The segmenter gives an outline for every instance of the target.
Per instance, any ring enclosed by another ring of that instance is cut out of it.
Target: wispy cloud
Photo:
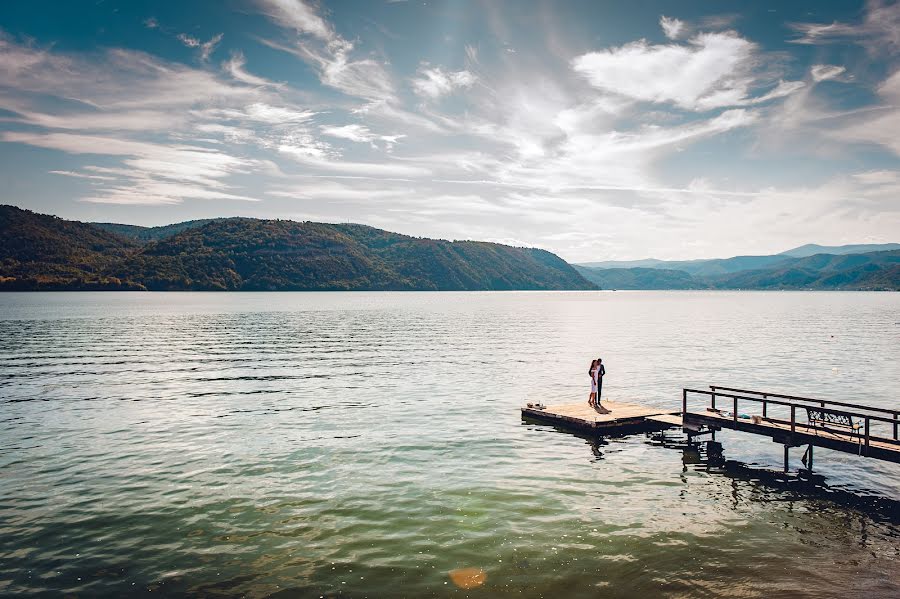
[[[850,23],[835,21],[828,23],[796,22],[789,25],[798,35],[790,42],[811,45],[853,42],[863,46],[873,53],[896,53],[900,48],[900,4],[891,1],[869,0],[863,19],[857,23]]]
[[[418,94],[433,99],[451,93],[456,90],[470,87],[475,83],[476,77],[470,72],[466,70],[456,71],[446,71],[439,67],[431,67],[426,64],[420,67],[417,76],[411,82],[414,90]]]
[[[381,63],[371,58],[353,58],[354,43],[340,36],[325,19],[321,17],[313,6],[302,0],[257,0],[262,12],[283,28],[293,30],[300,36],[290,45],[264,40],[269,46],[296,55],[316,68],[322,83],[352,96],[375,100],[388,100],[393,98],[394,90],[390,75]]]
[[[666,37],[673,40],[678,39],[686,31],[685,23],[677,18],[668,17],[664,15],[660,17],[660,24]]]
[[[278,87],[282,84],[275,83],[264,78],[250,73],[245,69],[246,64],[246,60],[243,53],[239,51],[235,51],[228,60],[222,63],[222,68],[236,80],[249,85],[256,86],[273,86]]]
[[[839,79],[846,72],[846,68],[842,66],[834,65],[816,64],[811,67],[810,74],[814,81],[818,82],[828,80]]]
[[[377,147],[377,142],[383,142],[387,148],[392,148],[396,142],[406,136],[402,134],[390,135],[378,135],[370,131],[368,127],[358,124],[349,124],[340,126],[322,126],[321,130],[324,135],[348,140],[360,143],[368,143],[373,147]]]

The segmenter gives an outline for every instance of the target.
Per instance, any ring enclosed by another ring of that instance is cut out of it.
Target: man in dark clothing
[[[601,396],[603,377],[605,374],[605,368],[602,363],[602,359],[598,359],[598,362],[595,374],[597,382],[597,394],[596,399],[597,405],[599,405]]]

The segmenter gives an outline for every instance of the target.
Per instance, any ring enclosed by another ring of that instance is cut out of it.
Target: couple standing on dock
[[[589,371],[589,374],[591,378],[591,390],[588,403],[590,407],[599,407],[600,403],[600,397],[602,390],[603,377],[606,373],[605,368],[602,362],[602,359],[599,358],[592,361]]]

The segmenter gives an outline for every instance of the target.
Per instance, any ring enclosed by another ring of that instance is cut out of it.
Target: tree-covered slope
[[[363,290],[587,289],[593,287],[569,265],[554,255],[538,250],[475,242],[454,242],[410,237],[359,225],[337,225],[249,219],[224,219],[182,232],[147,246],[118,265],[117,276],[131,276],[151,289],[332,290]]]
[[[198,219],[169,225],[150,227],[146,227],[137,225],[110,223],[103,223],[97,222],[89,224],[141,243],[146,243],[163,239],[185,230],[202,226],[217,219]]]
[[[594,287],[563,260],[547,251],[471,241],[455,242],[410,237],[364,226],[237,218],[216,219],[186,227],[174,225],[169,230],[178,231],[153,241],[136,242],[134,229],[127,238],[118,234],[115,226],[71,222],[11,207],[3,207],[0,231],[4,239],[0,289],[146,288],[152,290],[484,290],[517,289],[590,289]]]
[[[809,289],[900,290],[900,250],[894,250],[861,254],[833,255],[821,254],[795,259],[777,268],[746,271],[730,275],[708,278],[709,283],[717,288],[744,289]]]
[[[633,268],[618,268],[608,269],[577,266],[575,267],[583,276],[603,289],[613,290],[617,289],[626,290],[702,289],[709,287],[706,283],[683,271],[663,269],[637,267]]]
[[[134,286],[110,277],[106,272],[109,267],[134,250],[137,246],[133,241],[85,223],[64,220],[53,216],[39,214],[11,206],[0,205],[0,289],[89,288],[130,288]]]

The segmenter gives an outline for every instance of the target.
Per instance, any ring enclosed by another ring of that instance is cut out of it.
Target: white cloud
[[[723,107],[753,104],[789,94],[803,84],[788,82],[766,95],[754,98],[749,95],[755,82],[752,70],[755,65],[756,45],[732,32],[698,34],[685,44],[650,45],[644,40],[609,49],[587,53],[574,59],[572,67],[595,87],[606,92],[642,101],[658,103],[671,103],[688,110],[706,110]]]
[[[900,137],[897,133],[900,129],[900,70],[897,70],[876,89],[882,101],[878,111],[874,112],[852,113],[845,118],[839,120],[837,125],[823,130],[831,137],[850,142],[878,144],[892,151],[896,156],[900,156]]]
[[[273,106],[263,103],[254,103],[245,107],[245,116],[251,120],[272,124],[299,123],[308,121],[317,113],[307,110],[298,110],[289,108]]]
[[[199,48],[199,54],[201,61],[206,62],[209,58],[223,37],[223,34],[218,34],[206,42],[202,42],[196,38],[184,33],[180,33],[175,37],[186,46],[192,48]]]
[[[369,130],[367,126],[356,124],[349,124],[341,126],[323,126],[320,128],[323,134],[329,136],[348,140],[360,143],[367,143],[377,148],[376,142],[380,141],[390,148],[400,139],[406,135],[378,135]]]
[[[890,1],[868,0],[864,17],[861,22],[853,24],[834,21],[830,23],[793,23],[789,25],[799,36],[791,41],[798,44],[817,45],[821,44],[855,42],[865,47],[872,53],[895,53],[900,46],[900,3]]]
[[[308,34],[325,41],[332,41],[336,37],[332,28],[316,11],[310,4],[301,0],[257,0],[263,13],[283,27],[294,29],[298,32]]]
[[[370,143],[375,141],[375,135],[364,125],[350,124],[352,125],[346,125],[325,127],[321,127],[323,133],[332,137],[338,137],[361,143]]]
[[[673,40],[678,39],[681,34],[685,31],[685,23],[677,18],[671,18],[664,15],[660,17],[660,24],[666,37]]]
[[[846,70],[844,66],[817,64],[812,66],[810,72],[813,80],[817,82],[827,80],[839,78]]]
[[[208,61],[211,55],[223,37],[221,32],[206,42],[202,43],[200,46],[200,57],[203,62]]]
[[[71,171],[57,170],[52,170],[48,173],[64,176],[75,178],[80,178],[93,180],[110,181],[116,180],[114,177],[99,175],[95,175],[88,173],[83,173]]]
[[[900,172],[891,170],[876,170],[853,174],[853,177],[865,185],[883,185],[900,183]]]
[[[309,35],[312,39],[301,39],[291,46],[267,40],[261,40],[265,45],[290,53],[313,65],[318,71],[321,83],[350,95],[373,100],[393,100],[393,82],[382,64],[371,58],[359,59],[350,58],[355,45],[337,34],[328,22],[320,16],[312,6],[301,0],[259,0],[260,5],[266,15],[279,25]]]
[[[472,86],[476,79],[472,73],[466,70],[456,71],[445,71],[439,67],[429,67],[423,64],[418,71],[418,76],[411,81],[413,88],[416,93],[433,99],[454,92],[455,90],[468,88]]]
[[[274,83],[264,78],[251,74],[245,70],[246,60],[242,52],[238,51],[232,53],[230,59],[222,63],[223,69],[235,79],[243,83],[254,86],[279,86],[279,84]]]

